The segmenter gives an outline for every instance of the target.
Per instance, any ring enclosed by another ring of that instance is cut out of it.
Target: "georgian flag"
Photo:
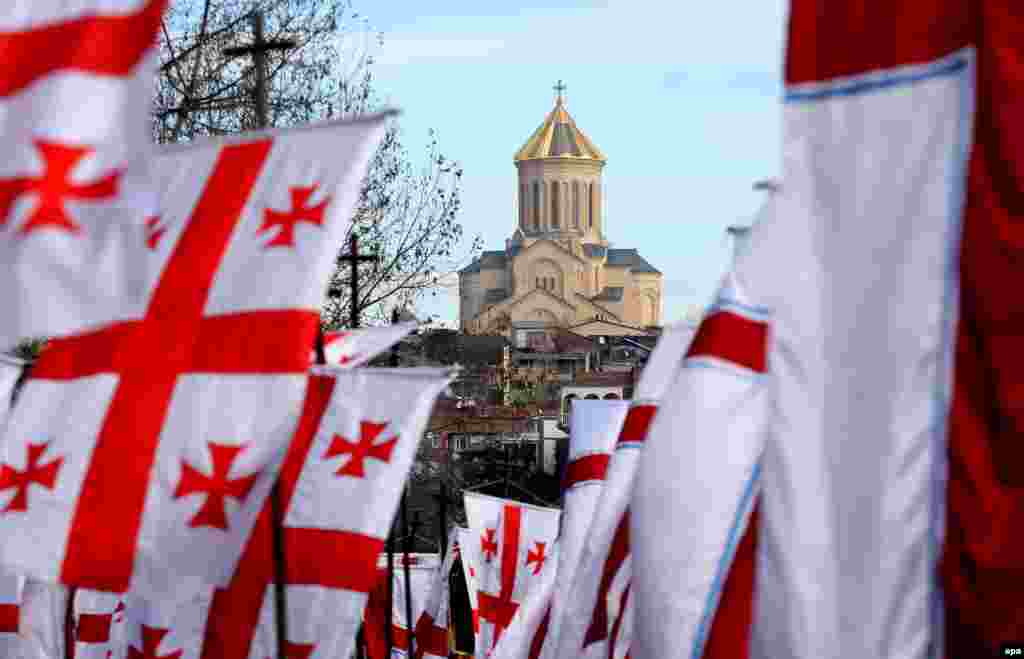
[[[119,639],[123,655],[130,659],[199,659],[201,650],[204,628],[212,601],[212,589],[205,589],[181,598],[168,597],[155,599],[143,598],[128,594],[124,601],[123,621]],[[273,659],[277,655],[272,653],[265,658]]]
[[[452,528],[448,537],[446,554],[439,568],[435,573],[426,600],[423,612],[418,616],[415,628],[415,639],[417,656],[426,659],[446,659],[449,655],[450,578],[453,565],[458,550],[457,533],[456,528]]]
[[[307,659],[349,657],[369,594],[376,581],[375,567],[399,501],[400,495],[436,399],[453,378],[452,370],[421,368],[383,369],[341,369],[337,367],[315,367],[310,378],[299,427],[290,443],[280,475],[278,501],[283,517],[283,538],[289,639],[285,647]],[[229,583],[216,590],[206,625],[201,658],[206,659],[264,659],[277,653],[275,617],[272,501],[266,500]]]
[[[183,596],[228,579],[296,428],[322,294],[333,263],[333,247],[345,236],[367,163],[385,127],[384,115],[363,120],[237,136],[164,149],[155,167],[164,196],[151,240],[133,246],[144,266],[130,274],[138,295],[124,305],[119,321],[87,333],[50,341],[36,364],[1,440],[0,467],[19,475],[0,490],[0,564],[38,579],[111,592],[133,591],[143,597]]]
[[[581,553],[600,498],[609,461],[629,408],[629,402],[618,400],[578,400],[573,402],[570,418],[568,465],[563,485],[562,526],[558,543],[560,549],[556,575],[544,621],[538,625],[531,646],[537,652],[530,657],[554,657],[561,628],[567,593],[573,582]]]
[[[406,616],[405,571],[408,564],[411,594],[410,605],[413,619],[418,621],[425,612],[433,585],[437,579],[442,563],[437,554],[410,553],[407,560],[405,554],[396,552],[393,556],[393,567],[391,601],[391,629],[392,645],[390,657],[394,659],[410,657],[432,656],[421,642],[419,630],[415,629],[415,635],[411,642]],[[376,570],[377,574],[376,585],[369,597],[364,616],[364,631],[368,653],[371,658],[387,656],[386,634],[388,598],[387,569],[387,553],[378,556]],[[440,656],[447,657],[446,647]],[[415,653],[410,655],[410,645]]]
[[[154,45],[167,0],[36,0],[21,2],[9,0],[0,11],[0,148],[5,156],[0,163],[0,313],[0,350],[11,347],[21,338],[64,335],[122,319],[124,299],[137,297],[133,273],[141,262],[135,245],[145,241],[145,217],[152,203],[145,162],[150,153],[150,106],[156,61]]]
[[[488,659],[535,659],[540,656],[541,648],[549,622],[551,613],[550,607],[556,586],[556,580],[561,560],[561,540],[556,540],[551,547],[550,558],[541,569],[537,582],[531,589],[517,611],[508,628],[501,636],[493,650],[487,655]]]
[[[51,659],[65,657],[66,624],[65,624],[69,593],[68,589],[59,585],[42,582],[30,578],[23,580],[18,628],[21,639],[21,656],[25,659]]]
[[[542,584],[541,571],[552,558],[552,549],[557,536],[561,510],[539,507],[471,492],[464,492],[464,502],[467,519],[477,554],[477,601],[480,630],[476,652],[478,657],[487,656],[494,648],[531,592]]]
[[[668,327],[659,340],[642,374],[617,440],[605,477],[605,481],[567,599],[555,657],[605,657],[613,629],[622,633],[623,624],[617,614],[627,602],[630,577],[629,504],[634,484],[637,460],[644,445],[649,424],[656,414],[662,397],[669,386],[685,355],[694,331],[688,324],[680,323]]]
[[[324,334],[324,346],[325,360],[328,365],[352,368],[364,365],[380,354],[388,350],[417,328],[417,323],[408,322],[376,327],[330,332]],[[316,362],[316,354],[314,350],[311,354],[311,360]]]
[[[631,542],[633,553],[633,578],[626,610],[633,609],[633,627],[624,621],[617,642],[633,656],[649,658],[671,656],[706,657],[746,656],[745,641],[749,625],[753,530],[750,525],[758,491],[768,406],[767,371],[768,311],[754,306],[742,287],[743,275],[753,276],[741,262],[725,279],[715,301],[704,318],[648,432],[647,447],[639,462],[631,509]],[[730,610],[729,618],[713,616],[720,602]],[[728,625],[729,621],[740,621],[739,640]],[[738,588],[739,596],[722,596]]]

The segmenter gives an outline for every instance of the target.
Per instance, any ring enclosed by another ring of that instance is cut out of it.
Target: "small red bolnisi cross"
[[[359,429],[359,439],[353,442],[338,434],[333,435],[331,442],[323,457],[327,459],[347,455],[347,461],[334,473],[338,476],[348,476],[356,478],[365,478],[364,462],[370,457],[383,462],[389,462],[393,451],[398,441],[398,437],[393,437],[382,442],[377,441],[388,427],[388,423],[377,423],[370,421],[361,421]]]

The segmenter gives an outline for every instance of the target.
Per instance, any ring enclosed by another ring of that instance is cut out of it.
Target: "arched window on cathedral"
[[[559,227],[559,211],[560,189],[560,183],[556,181],[551,183],[551,226],[555,228]]]
[[[589,227],[593,228],[594,222],[594,183],[588,183],[588,196],[589,204],[588,202]]]
[[[580,185],[579,181],[573,181],[572,186],[572,190],[573,208],[572,212],[573,222],[573,226],[578,228],[580,225]]]
[[[532,206],[533,216],[533,228],[535,231],[539,231],[540,225],[540,212],[541,208],[540,203],[540,183],[535,181],[533,184],[533,202]]]
[[[536,288],[541,288],[541,279],[542,278],[538,277],[536,279]]]

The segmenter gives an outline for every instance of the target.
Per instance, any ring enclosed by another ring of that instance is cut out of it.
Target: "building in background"
[[[486,252],[459,273],[460,327],[466,333],[499,333],[509,336],[515,327],[532,322],[537,332],[566,327],[581,335],[637,335],[660,325],[664,276],[634,249],[613,247],[607,237],[602,202],[602,174],[607,158],[576,125],[566,109],[561,84],[554,108],[514,157],[518,175],[518,223],[504,250]]]

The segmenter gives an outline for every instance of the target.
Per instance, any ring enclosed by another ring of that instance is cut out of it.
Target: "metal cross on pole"
[[[380,256],[375,254],[365,255],[359,253],[358,236],[353,232],[350,237],[350,244],[349,253],[339,256],[339,261],[348,262],[351,268],[350,287],[350,329],[357,329],[360,324],[360,311],[358,303],[359,277],[359,264],[363,262],[372,262],[376,263],[380,261]]]
[[[253,34],[253,41],[249,44],[227,48],[222,53],[227,57],[252,56],[254,64],[256,80],[253,91],[258,127],[264,128],[268,125],[266,85],[267,81],[267,53],[271,51],[287,50],[297,45],[293,40],[281,39],[267,41],[264,37],[264,22],[262,12],[254,11],[251,15]]]

